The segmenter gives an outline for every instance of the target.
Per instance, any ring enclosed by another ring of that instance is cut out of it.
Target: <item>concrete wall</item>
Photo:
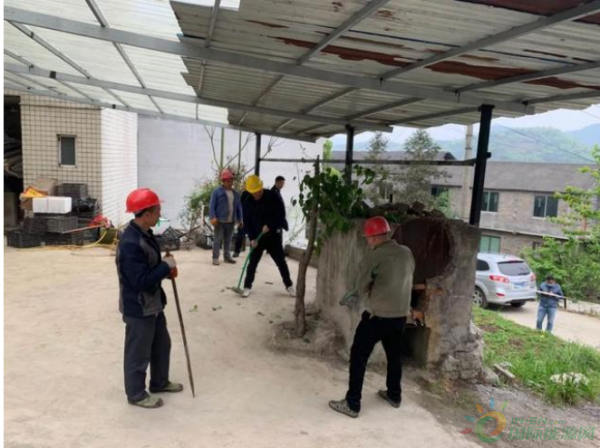
[[[478,249],[479,231],[457,220],[445,222],[444,232],[448,235],[450,263],[441,275],[427,280],[427,298],[424,303],[425,322],[429,331],[429,336],[426,346],[425,362],[428,367],[440,369],[452,377],[473,381],[481,372],[482,350],[481,335],[471,322],[472,295],[474,290],[475,262]],[[356,228],[346,234],[337,233],[325,242],[319,258],[319,267],[317,279],[317,305],[325,318],[333,322],[342,334],[348,349],[351,345],[353,336],[364,307],[363,303],[350,307],[340,306],[338,302],[346,292],[355,289],[361,263],[368,251],[365,241],[360,235],[360,222]],[[381,359],[381,351],[376,355],[376,359]]]
[[[208,133],[202,125],[140,116],[138,120],[139,129],[138,134],[138,185],[155,189],[164,200],[163,215],[171,220],[172,225],[179,226],[178,216],[184,205],[184,200],[193,190],[198,181],[214,176],[216,167]],[[264,161],[261,165],[261,177],[267,187],[271,188],[277,175],[283,175],[287,181],[286,186],[282,193],[288,207],[288,219],[291,228],[301,223],[301,217],[297,211],[291,210],[291,199],[299,194],[298,179],[313,168],[308,164],[266,163]],[[322,143],[301,143],[296,141],[277,139],[273,144],[273,150],[269,157],[287,158],[314,157],[322,153]],[[238,152],[240,132],[225,130],[225,145],[226,161],[234,157]],[[250,135],[250,140],[242,154],[242,162],[248,170],[253,169],[255,157],[255,143],[254,136]],[[262,136],[262,151],[263,157],[271,140],[270,136]],[[217,128],[215,135],[215,144],[218,158],[221,141],[220,132]],[[242,132],[242,142],[246,141],[248,134]],[[237,166],[237,159],[232,164],[234,170]]]
[[[101,160],[102,214],[110,218],[115,225],[124,224],[132,216],[125,212],[125,203],[127,195],[137,187],[137,154],[138,150],[137,133],[137,114],[107,109],[102,109],[101,114]]]
[[[37,179],[44,178],[56,179],[64,183],[87,183],[90,196],[102,199],[101,167],[101,111],[96,108],[55,99],[21,94],[21,113],[24,185],[26,187],[34,183]],[[76,166],[59,166],[59,151],[57,135],[76,135]]]

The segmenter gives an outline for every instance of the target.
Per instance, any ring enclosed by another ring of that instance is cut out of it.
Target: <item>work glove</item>
[[[168,255],[163,258],[163,261],[168,265],[171,270],[175,268],[176,268],[177,264],[175,259],[173,255]]]
[[[340,299],[339,305],[344,306],[352,306],[358,302],[359,297],[358,293],[356,289],[346,293],[341,300]]]
[[[216,218],[212,218],[210,221],[213,226],[216,226],[218,223],[218,219]]]

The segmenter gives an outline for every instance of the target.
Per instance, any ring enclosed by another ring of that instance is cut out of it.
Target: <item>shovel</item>
[[[237,286],[228,288],[240,295],[243,293],[243,289],[241,288],[243,277],[247,267],[247,265],[252,254],[255,248],[256,247],[251,247],[244,263],[243,266],[240,277]],[[257,245],[258,244],[263,235],[262,231],[257,238],[256,241]]]

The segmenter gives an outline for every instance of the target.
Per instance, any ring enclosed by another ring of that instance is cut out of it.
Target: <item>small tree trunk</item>
[[[303,254],[299,265],[297,281],[295,312],[295,336],[299,338],[303,337],[306,331],[306,315],[305,302],[306,280],[306,275],[308,267],[314,251],[317,233],[318,215],[318,191],[317,195],[314,199],[308,223],[309,227],[309,239],[306,251]],[[319,162],[319,156],[315,163],[315,176],[318,176],[320,172]]]

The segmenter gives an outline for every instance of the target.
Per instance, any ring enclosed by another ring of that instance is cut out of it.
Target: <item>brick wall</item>
[[[137,114],[107,109],[103,109],[101,113],[101,143],[102,205],[102,213],[111,219],[114,225],[124,224],[130,217],[125,211],[125,201],[128,194],[137,187],[138,180],[137,157],[138,153],[137,146]]]
[[[101,200],[101,145],[100,124],[101,116],[98,108],[73,103],[50,98],[19,94],[21,98],[21,114],[24,186],[32,185],[37,179],[46,178],[56,179],[64,183],[87,183],[90,195]],[[76,166],[60,166],[58,138],[60,134],[76,136]]]
[[[499,195],[498,212],[482,212],[481,217],[480,227],[484,229],[509,230],[508,231],[551,236],[563,236],[559,225],[551,222],[545,218],[533,217],[534,203],[535,196],[542,193],[524,192],[501,191]],[[563,201],[559,201],[558,216],[564,215],[568,210],[567,204]]]

